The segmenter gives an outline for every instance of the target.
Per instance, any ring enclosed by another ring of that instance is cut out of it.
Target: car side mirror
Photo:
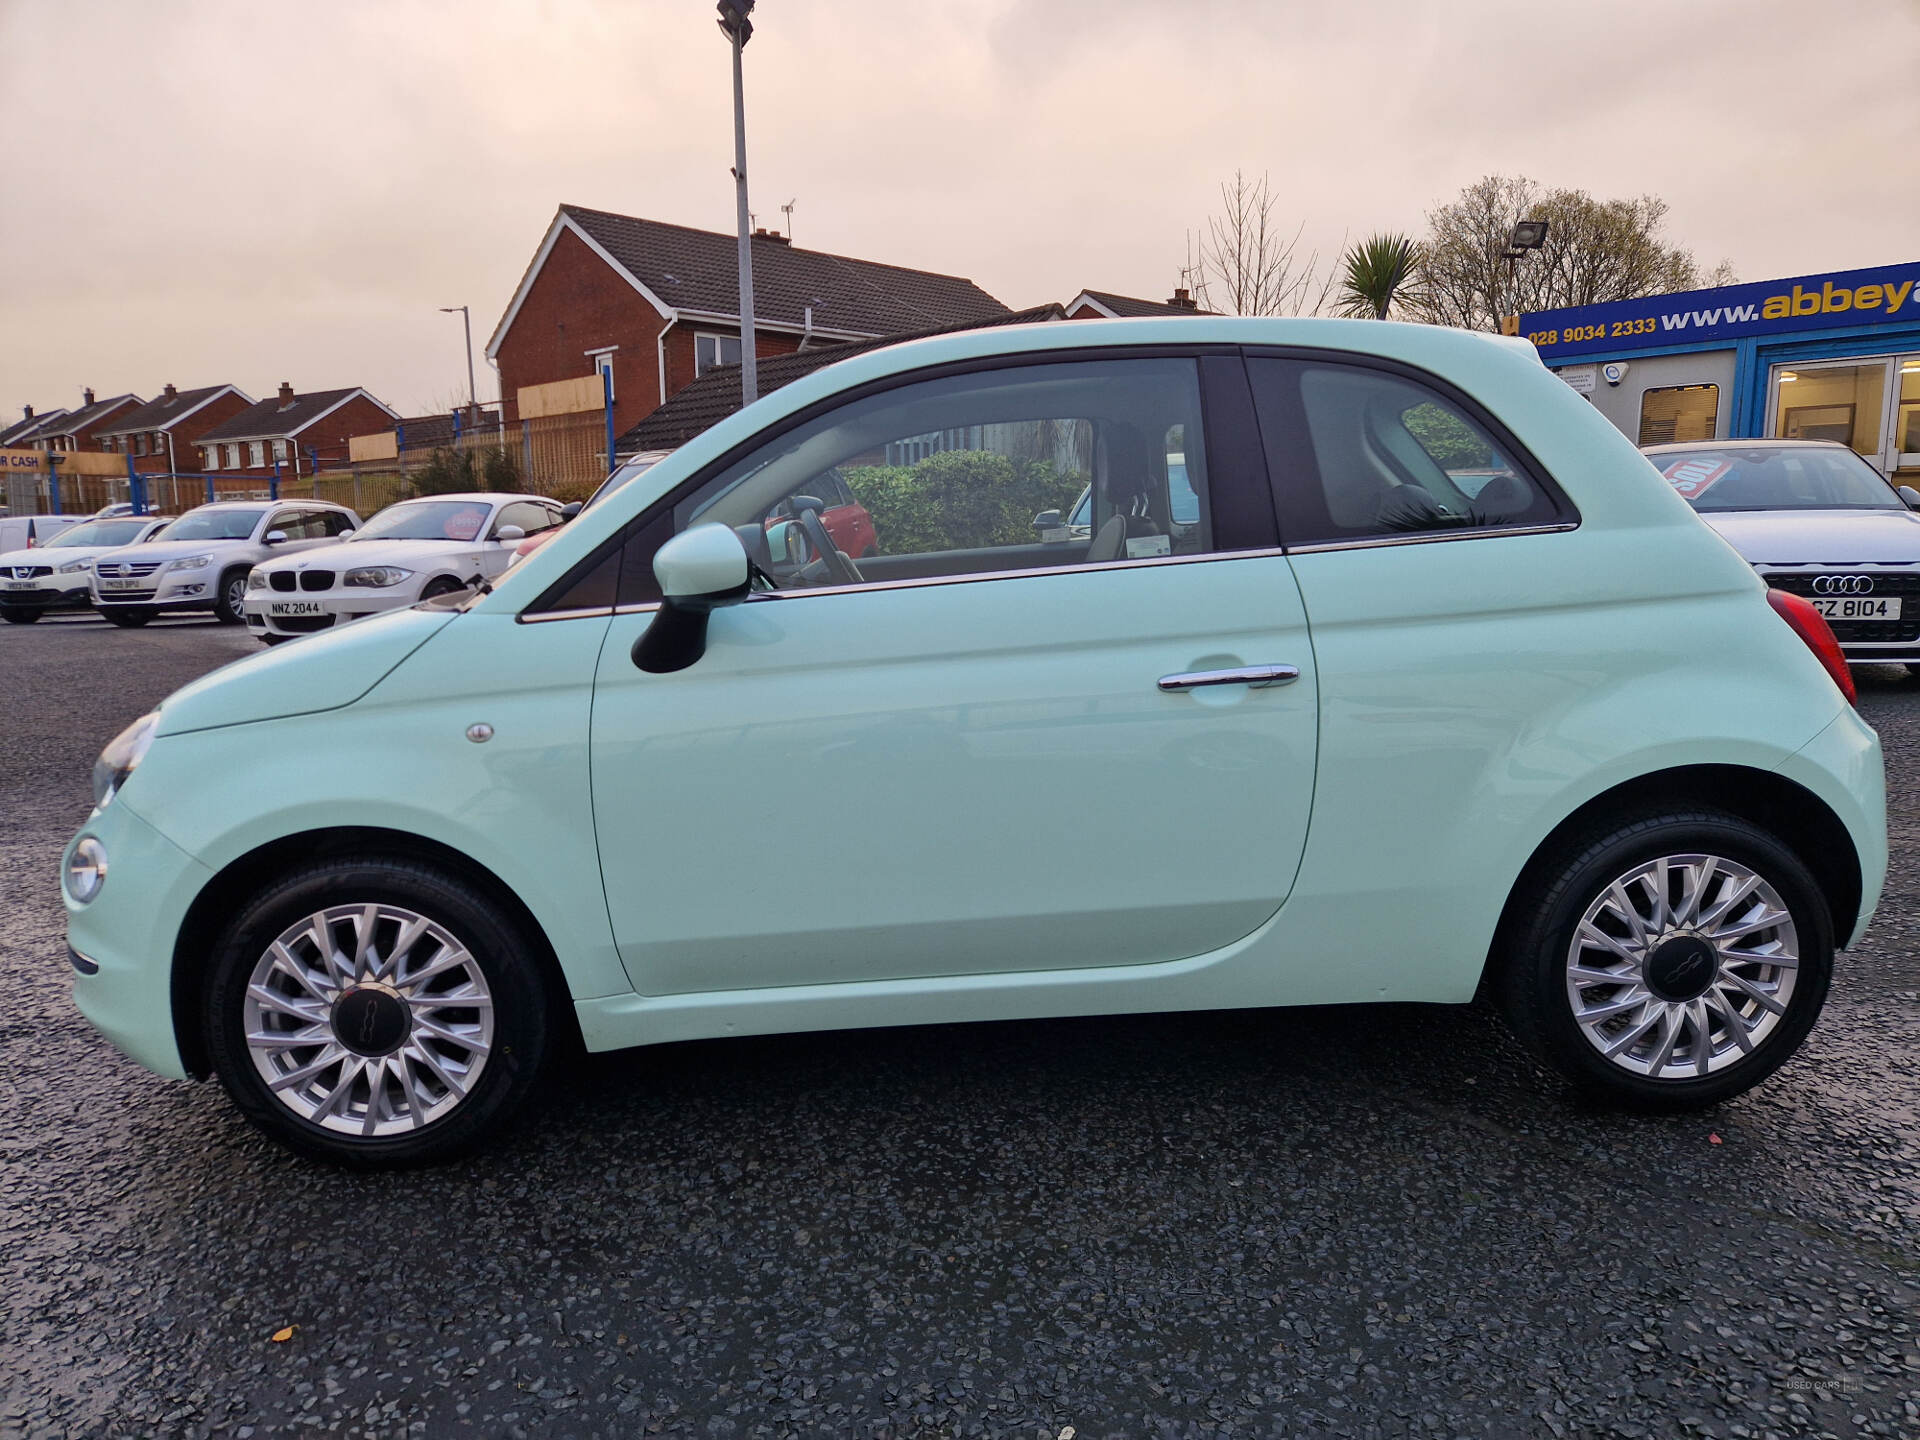
[[[496,530],[494,538],[499,541],[509,543],[517,542],[525,538],[526,532],[523,527],[511,523],[500,527]]]
[[[581,512],[583,505],[579,500],[564,505],[561,509],[562,520],[571,521]]]
[[[337,540],[345,540],[351,537],[355,532],[351,527],[337,532],[333,538]]]
[[[1898,487],[1898,493],[1910,509],[1920,510],[1920,490],[1910,485],[1902,485]]]
[[[1044,537],[1046,532],[1062,528],[1066,524],[1060,510],[1052,509],[1036,514],[1032,521],[1032,528]]]
[[[751,570],[747,553],[734,529],[722,524],[710,523],[694,527],[662,544],[654,559],[654,571],[664,599],[660,610],[632,647],[632,662],[644,672],[660,674],[681,670],[697,662],[705,653],[709,615],[714,608],[744,601],[750,590]]]
[[[265,533],[264,542],[269,545],[276,545],[284,543],[288,540],[288,535],[284,530],[276,529]]]

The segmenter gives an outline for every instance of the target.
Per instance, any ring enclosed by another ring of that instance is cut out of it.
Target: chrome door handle
[[[1301,671],[1293,665],[1277,664],[1220,670],[1177,673],[1161,677],[1157,682],[1158,690],[1167,693],[1176,693],[1204,687],[1241,684],[1255,689],[1290,683],[1299,678]]]

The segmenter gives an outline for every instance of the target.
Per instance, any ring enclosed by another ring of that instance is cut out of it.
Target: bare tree
[[[1421,319],[1469,328],[1497,330],[1504,315],[1639,297],[1733,282],[1730,261],[1704,274],[1689,250],[1664,244],[1658,235],[1669,207],[1656,196],[1600,201],[1581,190],[1549,190],[1524,177],[1488,176],[1428,214],[1428,235],[1423,244],[1417,311]],[[1506,259],[1510,229],[1522,218],[1547,220],[1550,227],[1545,245],[1516,262]]]
[[[1221,183],[1221,212],[1208,218],[1197,238],[1189,232],[1182,281],[1203,309],[1238,315],[1268,315],[1312,313],[1322,307],[1332,286],[1331,276],[1316,289],[1317,253],[1298,254],[1304,222],[1288,237],[1276,216],[1278,202],[1266,173],[1254,181],[1237,169],[1231,181]]]

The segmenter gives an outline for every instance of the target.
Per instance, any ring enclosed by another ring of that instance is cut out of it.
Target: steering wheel
[[[839,549],[827,531],[817,509],[812,506],[798,507],[800,520],[809,540],[837,584],[861,584],[864,578],[854,562]]]

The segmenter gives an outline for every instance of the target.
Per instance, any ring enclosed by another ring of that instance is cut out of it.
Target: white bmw
[[[560,503],[530,494],[461,493],[408,500],[386,507],[340,543],[269,560],[253,568],[248,578],[244,611],[251,632],[269,644],[480,585],[505,570],[519,540],[563,524]]]

